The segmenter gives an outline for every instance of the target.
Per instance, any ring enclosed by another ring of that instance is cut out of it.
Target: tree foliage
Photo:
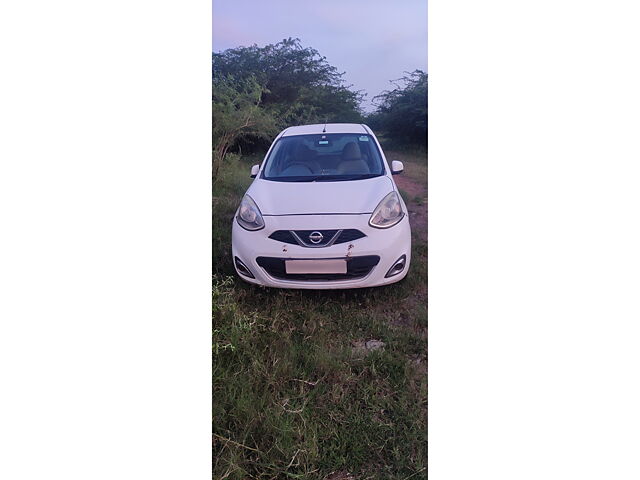
[[[350,86],[344,86],[343,75],[312,47],[303,48],[299,39],[288,38],[276,44],[259,47],[255,45],[248,47],[240,47],[213,54],[213,75],[232,75],[237,78],[246,78],[252,75],[263,88],[262,103],[263,107],[274,111],[283,124],[294,121],[298,118],[310,121],[349,121],[361,119],[360,103],[363,97],[363,93],[350,90]]]
[[[327,122],[362,122],[360,104],[364,95],[358,91],[354,91],[344,84],[343,75],[313,48],[303,48],[299,39],[288,38],[276,44],[269,45],[232,48],[219,53],[212,53],[214,101],[213,109],[214,125],[214,156],[218,155],[218,165],[228,150],[235,145],[250,148],[253,143],[265,148],[268,144],[268,138],[273,136],[273,132],[294,125]],[[237,135],[238,127],[243,125],[248,114],[253,126],[243,126]],[[268,126],[268,130],[258,131],[257,125]]]
[[[377,106],[377,110],[366,119],[371,127],[382,132],[394,143],[400,145],[426,145],[427,141],[428,95],[427,88],[427,74],[419,69],[412,72],[406,72],[402,78],[391,81],[395,88],[384,92],[373,99]]]
[[[287,102],[295,102],[300,96],[301,90],[308,88],[324,86],[337,86],[341,84],[341,75],[337,69],[326,62],[326,58],[321,56],[314,48],[302,48],[299,39],[288,38],[274,45],[242,47],[227,50],[221,53],[214,53],[214,74],[231,74],[239,78],[254,75],[259,83],[269,91],[264,96],[264,105]]]
[[[230,147],[239,140],[246,137],[265,138],[273,134],[276,128],[273,117],[260,106],[263,89],[254,78],[250,76],[240,80],[230,75],[223,75],[213,77],[213,130],[212,134],[213,146],[213,177],[215,178],[222,162]]]

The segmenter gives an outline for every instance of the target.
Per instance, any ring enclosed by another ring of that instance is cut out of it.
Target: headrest
[[[337,169],[338,173],[343,174],[366,174],[370,173],[370,169],[365,161],[356,159],[357,160],[349,160],[343,161],[339,164]]]
[[[350,142],[345,145],[342,151],[342,155],[341,156],[342,160],[357,160],[361,159],[361,154],[360,149],[355,142]]]
[[[312,150],[302,143],[298,143],[294,150],[294,157],[298,160],[304,160],[313,157],[316,152]]]

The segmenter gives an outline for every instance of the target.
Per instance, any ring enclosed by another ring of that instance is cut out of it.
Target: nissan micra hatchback
[[[359,124],[320,124],[287,128],[277,136],[261,164],[252,166],[251,176],[255,178],[242,200],[234,218],[232,229],[232,253],[236,270],[240,277],[248,282],[271,287],[309,289],[339,289],[369,287],[394,283],[405,277],[409,268],[411,252],[411,235],[407,210],[392,176],[403,171],[402,162],[393,161],[390,170],[378,141],[368,126]]]

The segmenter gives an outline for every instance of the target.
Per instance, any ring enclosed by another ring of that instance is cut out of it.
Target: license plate
[[[346,260],[340,259],[332,259],[330,260],[285,260],[285,270],[287,274],[347,274],[347,264]]]

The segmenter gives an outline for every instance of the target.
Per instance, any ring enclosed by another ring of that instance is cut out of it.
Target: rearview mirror
[[[403,172],[404,167],[403,166],[403,162],[394,160],[391,165],[391,171],[393,175]]]
[[[253,165],[251,169],[251,173],[250,176],[251,178],[255,178],[259,172],[259,165]]]

